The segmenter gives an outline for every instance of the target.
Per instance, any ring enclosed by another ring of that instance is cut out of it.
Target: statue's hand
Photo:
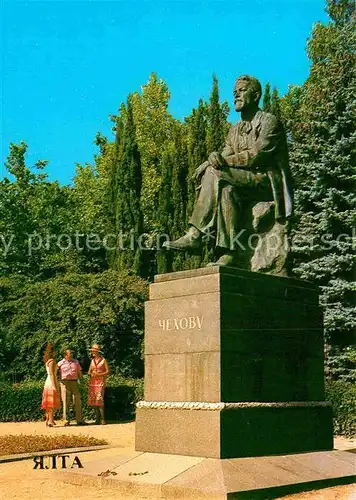
[[[206,169],[209,164],[206,160],[205,162],[198,167],[193,175],[193,180],[197,182],[199,182],[201,177],[202,177]]]
[[[221,168],[225,165],[225,161],[221,154],[217,152],[212,152],[209,156],[208,161],[211,166],[212,166],[216,169],[220,169]]]

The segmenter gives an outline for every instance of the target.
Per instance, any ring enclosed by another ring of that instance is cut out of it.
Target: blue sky
[[[62,183],[70,183],[75,171],[75,163],[92,162],[96,149],[93,140],[97,131],[111,137],[111,123],[108,116],[115,113],[130,92],[140,89],[153,70],[166,81],[171,92],[170,111],[177,119],[188,115],[201,97],[208,99],[211,88],[212,74],[216,73],[219,80],[221,98],[231,102],[233,82],[240,73],[247,73],[258,77],[264,85],[268,81],[282,93],[286,92],[289,84],[302,84],[308,74],[309,62],[305,51],[306,41],[316,21],[327,22],[324,0],[120,0],[114,1],[92,0],[50,0],[44,1],[4,0],[2,7],[2,120],[1,177],[5,175],[4,162],[8,153],[9,143],[24,140],[28,145],[28,164],[33,164],[38,159],[49,159],[48,171],[51,179],[57,179]],[[234,113],[230,117],[234,121],[239,117]]]

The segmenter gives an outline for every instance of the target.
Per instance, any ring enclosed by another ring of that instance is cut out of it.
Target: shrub
[[[38,420],[43,417],[43,412],[40,408],[43,386],[43,382],[32,381],[19,384],[11,384],[2,383],[0,386],[0,421],[15,421]]]
[[[326,385],[326,398],[332,405],[333,411],[334,433],[339,435],[352,436],[356,435],[356,387],[353,383],[340,380],[335,381],[327,380]]]
[[[0,383],[0,421],[16,421],[39,420],[43,419],[43,412],[40,408],[44,381],[28,381],[17,384]],[[134,416],[135,404],[139,399],[142,399],[143,387],[143,381],[140,379],[128,379],[118,376],[113,375],[108,377],[107,386],[105,393],[105,400],[106,418],[109,420],[115,420],[131,418]],[[93,408],[87,406],[88,377],[84,377],[83,381],[79,384],[82,397],[83,418],[89,420],[94,417],[94,412]],[[61,418],[61,409],[57,413],[57,418]]]
[[[90,359],[88,349],[93,342],[101,344],[105,356],[112,372],[116,371],[127,377],[141,377],[143,373],[143,363],[141,355],[144,323],[144,302],[147,298],[147,282],[135,276],[131,276],[127,273],[108,270],[99,274],[86,274],[70,273],[44,281],[34,283],[30,280],[19,281],[0,277],[0,346],[6,354],[0,358],[0,370],[15,374],[21,380],[26,377],[36,379],[45,375],[43,355],[47,342],[52,343],[57,351],[58,360],[62,358],[64,349],[71,349],[75,358],[79,360],[85,373],[89,367]]]

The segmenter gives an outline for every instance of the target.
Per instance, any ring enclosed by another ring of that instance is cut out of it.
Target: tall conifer
[[[142,183],[141,160],[140,154],[136,140],[136,130],[133,118],[132,103],[131,96],[129,96],[126,107],[124,124],[118,132],[122,134],[120,138],[117,136],[117,167],[116,174],[117,178],[116,207],[116,228],[119,238],[119,244],[124,248],[120,248],[117,257],[117,265],[119,269],[131,269],[138,274],[145,274],[143,267],[142,256],[142,251],[138,246],[139,238],[143,231],[143,224],[141,208],[141,191]]]
[[[189,166],[188,177],[188,194],[186,216],[186,224],[188,224],[189,218],[192,213],[195,204],[197,192],[196,191],[196,184],[193,180],[193,176],[196,168],[206,160],[208,156],[207,143],[207,136],[208,120],[207,116],[208,112],[206,103],[200,98],[197,108],[193,110],[191,115],[186,120],[186,126],[188,130],[187,134],[188,142],[188,162]],[[201,257],[186,256],[185,264],[193,268],[199,267],[201,263]]]
[[[262,110],[265,112],[271,112],[271,95],[270,88],[271,90],[270,84],[271,83],[267,82],[265,88],[263,96]]]
[[[225,141],[226,133],[226,119],[228,112],[228,108],[227,103],[220,103],[218,81],[217,77],[213,74],[213,83],[209,103],[207,107],[207,133],[206,137],[208,153],[215,151],[221,151]]]
[[[157,212],[157,219],[159,223],[157,238],[157,243],[159,247],[156,255],[157,263],[157,272],[161,274],[172,271],[173,253],[162,250],[162,244],[165,240],[165,236],[172,238],[172,229],[174,212],[174,208],[172,194],[172,174],[174,159],[173,143],[167,143],[162,153],[160,164],[161,178],[161,187],[159,191],[158,207]]]
[[[272,93],[271,102],[271,108],[270,112],[278,118],[278,120],[282,120],[281,119],[280,98],[279,97],[278,91],[276,87],[275,86]]]

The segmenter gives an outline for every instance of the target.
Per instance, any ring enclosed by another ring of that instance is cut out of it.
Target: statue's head
[[[234,98],[235,110],[239,112],[249,107],[257,107],[262,94],[262,87],[259,81],[255,78],[251,76],[247,75],[243,75],[237,78],[234,90]]]

